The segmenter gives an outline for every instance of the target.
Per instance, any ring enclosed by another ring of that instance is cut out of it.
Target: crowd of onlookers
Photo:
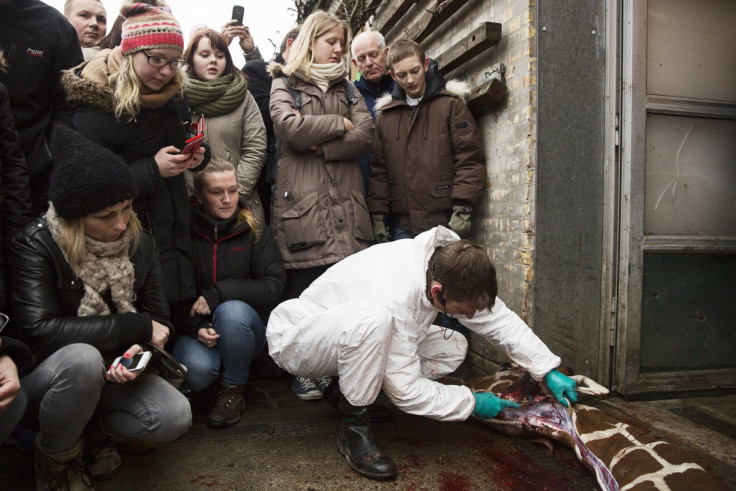
[[[208,426],[226,428],[238,423],[246,405],[245,387],[252,367],[265,376],[294,375],[292,389],[303,400],[327,398],[344,413],[338,445],[352,467],[367,478],[395,478],[396,465],[373,444],[368,422],[379,413],[370,406],[381,387],[404,410],[443,419],[465,419],[472,412],[487,418],[502,410],[464,388],[431,403],[424,384],[461,363],[466,346],[456,314],[471,328],[475,310],[493,310],[488,326],[509,313],[496,298],[495,273],[483,251],[457,238],[469,235],[474,204],[479,200],[485,181],[485,157],[476,125],[463,100],[469,88],[458,81],[446,81],[418,44],[401,39],[388,48],[379,32],[367,31],[352,39],[346,22],[320,10],[287,34],[273,61],[262,61],[247,27],[232,19],[218,31],[204,27],[194,32],[186,47],[179,22],[163,1],[125,2],[108,33],[106,12],[100,0],[67,0],[63,15],[39,0],[0,0],[0,80],[2,283],[0,310],[10,316],[0,344],[0,442],[21,429],[32,437],[37,488],[89,489],[92,480],[114,477],[122,464],[120,451],[141,452],[182,435],[192,423],[187,393],[213,394]],[[389,317],[380,318],[382,281],[389,292],[407,278],[405,303],[420,306],[422,319],[410,319],[397,304]],[[434,323],[439,336],[402,337],[401,385],[389,375],[400,347],[388,341],[413,321],[422,330]],[[158,372],[134,370],[143,350],[162,358]],[[544,377],[560,361],[532,343]],[[166,376],[168,355],[186,368],[186,377],[175,384]],[[327,338],[297,333],[295,318],[318,324]],[[228,48],[235,38],[248,60],[242,70],[235,66]],[[355,295],[363,301],[325,317],[321,310]],[[465,253],[475,257],[466,267],[479,281],[452,272]],[[353,265],[392,268],[369,279]],[[390,247],[374,245],[413,237],[434,233]],[[349,59],[360,74],[350,83]],[[459,352],[439,347],[450,338]],[[419,272],[407,268],[418,253]],[[361,329],[343,332],[348,319]],[[444,357],[430,374],[424,366]],[[357,258],[345,266],[330,268],[348,257]],[[527,340],[508,350],[527,350]]]

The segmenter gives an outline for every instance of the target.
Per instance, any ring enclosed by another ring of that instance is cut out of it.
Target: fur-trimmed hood
[[[0,49],[0,74],[4,74],[7,73],[8,66],[7,63],[4,53],[2,49]]]
[[[285,68],[283,64],[273,61],[267,64],[267,70],[269,74],[270,74],[272,78],[277,78],[283,76],[287,76],[283,69]]]
[[[452,79],[447,81],[444,88],[440,91],[432,96],[433,97],[443,95],[458,97],[465,103],[471,90],[469,84],[463,81],[455,79]],[[389,104],[394,101],[398,103],[405,102],[405,93],[403,89],[401,89],[398,83],[396,83],[393,92],[386,92],[376,100],[375,109],[377,114]],[[401,91],[401,98],[396,99],[397,89]],[[421,100],[429,100],[424,98]]]
[[[61,81],[67,95],[67,101],[73,104],[88,106],[109,113],[114,112],[113,93],[112,87],[107,86],[103,86],[96,82],[82,78],[80,75],[84,64],[72,69],[63,71]]]
[[[429,65],[425,75],[426,89],[421,101],[424,103],[434,98],[442,95],[446,96],[459,97],[464,103],[470,91],[469,86],[464,82],[457,80],[446,81],[439,71],[437,60],[429,59]],[[384,95],[377,99],[375,109],[376,115],[383,110],[398,105],[406,105],[406,93],[399,83],[395,83],[392,92]]]
[[[61,82],[66,92],[68,102],[73,104],[91,107],[111,114],[114,110],[113,96],[114,92],[109,82],[110,75],[104,67],[111,50],[103,50],[90,60],[83,63],[71,69],[62,71]],[[96,72],[93,76],[86,76],[91,71]]]

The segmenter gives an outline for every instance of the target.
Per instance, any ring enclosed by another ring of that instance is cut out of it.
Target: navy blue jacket
[[[394,81],[390,75],[384,74],[378,85],[364,78],[360,74],[358,79],[354,83],[355,87],[359,90],[362,95],[374,121],[375,121],[375,112],[374,108],[377,98],[387,92],[392,92],[394,85]],[[370,166],[371,154],[369,153],[358,157],[358,161],[360,165],[364,188],[366,195],[368,188],[368,180],[370,176]]]

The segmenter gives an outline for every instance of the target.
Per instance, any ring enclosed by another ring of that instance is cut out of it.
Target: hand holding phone
[[[243,24],[244,12],[244,6],[234,5],[232,10],[232,14],[231,19],[235,19],[236,21],[235,25],[239,26]]]
[[[181,153],[186,154],[191,154],[197,151],[200,147],[202,145],[205,134],[205,130],[204,115],[202,114],[198,122],[191,123],[189,133],[190,137],[185,141],[185,145]]]
[[[136,354],[129,358],[125,358],[125,356],[116,357],[112,365],[111,370],[118,369],[118,365],[121,365],[131,372],[142,372],[146,367],[151,358],[151,351],[144,351]]]

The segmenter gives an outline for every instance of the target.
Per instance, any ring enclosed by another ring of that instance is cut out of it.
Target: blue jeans
[[[255,310],[246,303],[236,300],[221,303],[215,310],[212,316],[213,327],[220,336],[215,347],[209,348],[190,336],[180,334],[175,343],[172,354],[182,363],[188,367],[186,387],[195,392],[205,389],[219,378],[222,364],[222,381],[234,385],[245,385],[249,376],[250,363],[263,347],[265,342],[265,325]]]
[[[405,239],[412,239],[416,236],[409,230],[405,229],[397,226],[393,228],[393,233],[391,239],[393,241]]]

